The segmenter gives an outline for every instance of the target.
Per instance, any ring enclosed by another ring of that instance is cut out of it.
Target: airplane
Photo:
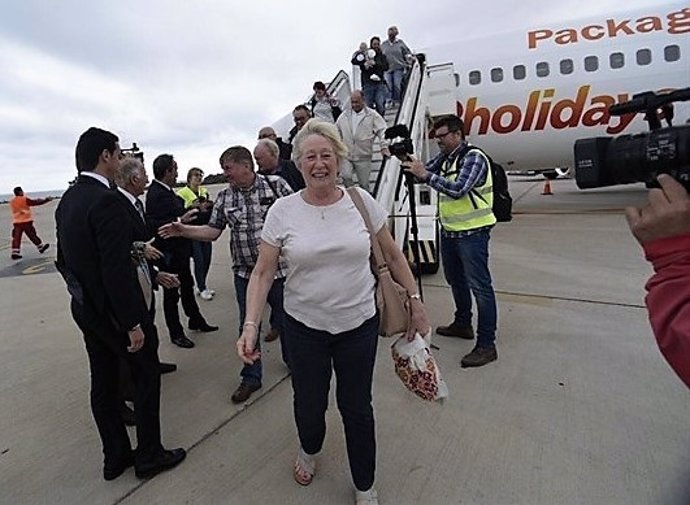
[[[552,179],[573,167],[573,145],[577,139],[639,133],[649,130],[642,114],[628,114],[618,117],[609,115],[608,107],[631,99],[634,94],[647,91],[661,92],[690,86],[690,8],[680,1],[637,10],[576,20],[569,20],[474,40],[464,40],[424,49],[428,63],[453,62],[456,74],[457,113],[464,121],[470,140],[487,151],[510,172],[537,171]],[[690,102],[675,103],[674,125],[686,123],[690,118]]]

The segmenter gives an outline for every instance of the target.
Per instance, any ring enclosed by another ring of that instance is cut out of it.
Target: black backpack
[[[482,149],[468,144],[465,148],[458,153],[458,159],[461,160],[469,151],[474,150],[481,152],[488,159],[492,177],[492,188],[493,198],[492,211],[498,222],[508,222],[512,220],[512,198],[509,191],[507,177],[505,171],[501,165],[497,163],[486,153]],[[477,197],[483,200],[482,196],[474,190],[471,190],[470,197],[476,208],[476,205],[473,200],[473,196]]]

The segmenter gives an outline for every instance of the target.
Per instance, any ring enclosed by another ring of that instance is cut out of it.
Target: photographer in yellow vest
[[[476,301],[478,316],[476,347],[460,361],[463,367],[475,367],[482,366],[497,359],[495,340],[497,321],[496,300],[488,265],[490,230],[497,221],[492,211],[492,179],[489,161],[482,151],[471,146],[465,139],[464,124],[459,117],[453,115],[441,117],[434,125],[434,135],[441,153],[425,164],[415,159],[403,163],[403,168],[439,193],[439,216],[441,224],[441,251],[444,274],[451,288],[456,308],[454,319],[449,325],[437,327],[436,333],[443,336],[463,338],[470,340],[474,338],[472,323],[472,293]]]

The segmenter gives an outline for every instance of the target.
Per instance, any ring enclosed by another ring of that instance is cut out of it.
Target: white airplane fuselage
[[[630,100],[634,94],[646,91],[664,91],[690,87],[690,8],[681,2],[652,7],[641,11],[627,12],[533,28],[483,39],[439,46],[425,50],[430,63],[453,62],[458,75],[457,112],[464,121],[472,142],[484,148],[508,170],[527,170],[571,167],[573,163],[573,145],[578,138],[640,133],[649,129],[641,114],[630,114],[618,117],[609,115],[608,109],[611,105]],[[675,103],[674,125],[681,125],[690,119],[690,102]]]

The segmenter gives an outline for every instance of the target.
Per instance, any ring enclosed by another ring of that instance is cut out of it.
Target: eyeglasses
[[[297,116],[293,118],[294,122],[305,122],[310,118],[302,116],[301,116]]]
[[[441,134],[437,133],[434,134],[434,138],[437,140],[441,140],[445,138],[448,135],[452,133],[457,133],[452,131],[448,131],[446,132]]]

